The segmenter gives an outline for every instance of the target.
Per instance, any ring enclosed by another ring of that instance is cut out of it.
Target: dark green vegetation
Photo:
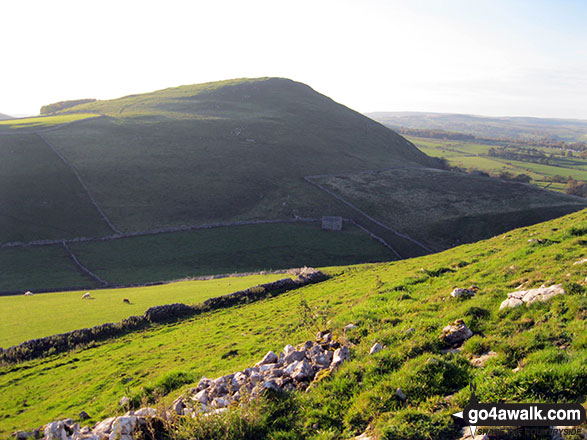
[[[69,243],[69,248],[85,267],[113,285],[142,284],[200,276],[227,273],[283,269],[307,265],[316,266],[362,262],[387,261],[395,258],[391,251],[353,225],[345,224],[344,229],[338,232],[321,230],[319,224],[305,223],[286,223],[233,226],[135,237],[104,241]],[[70,288],[89,289],[102,286],[97,281],[80,271],[61,244],[0,249],[0,292],[13,293],[29,290],[34,292]]]
[[[99,215],[72,171],[50,148],[37,134],[24,134],[22,135],[0,136],[0,208],[0,242],[29,241],[35,239],[52,239],[91,236],[101,236],[112,232]]]
[[[116,227],[122,231],[148,230],[158,227],[240,220],[290,218],[295,214],[305,217],[318,217],[339,211],[337,204],[302,181],[304,175],[363,170],[396,165],[430,165],[435,162],[397,134],[299,83],[275,79],[237,80],[174,88],[110,101],[99,101],[68,109],[72,111],[101,113],[107,116],[77,123],[45,135],[80,172],[98,203]]]
[[[165,325],[61,355],[0,368],[0,433],[37,426],[60,417],[75,417],[83,409],[96,421],[123,411],[116,404],[123,395],[148,397],[158,391],[168,403],[202,376],[215,377],[242,369],[257,362],[269,349],[278,351],[286,344],[303,342],[315,333],[300,323],[299,311],[302,298],[313,309],[325,314],[336,337],[351,344],[351,361],[313,386],[310,392],[288,397],[271,397],[255,406],[231,412],[224,420],[185,421],[185,428],[178,431],[181,439],[222,439],[228,431],[233,439],[326,439],[349,438],[368,429],[381,439],[457,439],[459,427],[454,424],[450,414],[462,410],[470,396],[468,383],[477,383],[477,395],[482,402],[497,401],[557,402],[572,401],[587,394],[587,298],[585,284],[587,263],[573,264],[585,258],[587,239],[587,210],[556,220],[507,233],[483,242],[461,246],[438,254],[403,261],[329,269],[334,278],[274,298]],[[510,290],[562,283],[568,293],[545,302],[499,312],[499,306]],[[443,327],[461,317],[476,335],[456,354],[443,354],[439,336]],[[453,287],[467,287],[474,284],[481,290],[469,300],[449,297]],[[468,360],[490,349],[498,354],[483,367],[473,367]],[[369,356],[368,351],[375,341],[387,346],[379,354]],[[399,386],[408,397],[405,408],[394,395]],[[342,328],[352,321],[358,328],[344,334]]]
[[[318,218],[329,214],[349,218],[389,243],[398,253],[386,254],[404,258],[422,255],[430,251],[389,229],[403,230],[396,224],[381,225],[304,179],[308,176],[362,173],[379,169],[405,168],[401,175],[422,176],[422,169],[442,166],[441,161],[425,154],[396,133],[300,83],[277,77],[233,80],[172,88],[108,101],[56,103],[50,116],[0,122],[0,152],[4,161],[0,165],[0,242],[28,242],[38,240],[104,236],[218,223],[265,220],[290,220],[295,217]],[[332,237],[313,246],[311,251],[296,243],[296,236],[284,234],[285,240],[277,240],[268,225],[233,232],[250,231],[251,237],[240,237],[232,247],[217,244],[211,239],[203,239],[209,248],[190,251],[192,234],[178,234],[185,242],[173,240],[181,255],[173,256],[159,237],[71,246],[92,271],[115,283],[153,281],[206,273],[241,271],[244,260],[256,269],[287,265],[290,260],[305,264],[343,264],[380,260],[387,251],[379,249],[367,259],[373,249],[356,252],[356,239],[351,250]],[[581,207],[565,199],[537,191],[531,196],[542,200],[539,206],[556,208],[535,213],[516,210],[523,202],[511,196],[500,202],[509,219],[487,234],[556,216]],[[62,285],[25,286],[27,279],[9,274],[2,279],[3,290],[66,287]],[[460,183],[452,189],[453,196],[473,205],[476,197]],[[369,206],[365,213],[377,219],[390,218],[387,204]],[[414,224],[424,218],[435,223],[445,220],[422,215],[423,211],[412,212]],[[495,198],[509,192],[508,185],[495,184]],[[468,235],[465,229],[460,243],[489,235]],[[283,247],[280,253],[274,243],[267,250],[268,236]],[[268,259],[278,254],[282,255],[292,253],[289,260]],[[231,233],[224,230],[217,234],[227,238]],[[267,259],[256,258],[261,249]],[[421,207],[436,203],[428,199]],[[338,259],[345,251],[350,258]]]
[[[491,117],[472,115],[414,112],[374,112],[366,115],[389,126],[397,128],[402,127],[425,130],[441,130],[447,132],[455,132],[485,138],[507,139],[540,141],[545,140],[564,141],[570,143],[576,142],[583,143],[587,142],[587,121],[571,119],[557,119],[522,117]]]
[[[331,264],[343,265],[359,261],[364,262],[386,261],[394,258],[389,250],[352,225],[346,225],[342,232],[323,231],[318,224],[267,224],[234,226],[131,238],[109,241],[72,244],[71,248],[83,264],[101,277],[113,283],[140,283],[220,273],[245,272],[282,269],[307,265],[313,267]]]
[[[581,199],[537,190],[527,185],[467,174],[428,169],[391,169],[393,170],[360,173],[352,175],[316,177],[315,181],[354,204],[362,210],[371,213],[381,222],[391,225],[436,249],[442,249],[498,234],[522,224],[528,225],[572,212],[586,206],[587,202]]]

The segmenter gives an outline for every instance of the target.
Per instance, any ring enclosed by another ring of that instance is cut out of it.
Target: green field
[[[40,116],[36,117],[0,120],[0,133],[5,133],[15,131],[28,131],[48,128],[81,120],[98,117],[100,115],[92,113],[76,113],[74,114],[69,114],[45,116]]]
[[[288,274],[268,274],[205,280],[185,281],[155,286],[120,289],[112,289],[90,290],[93,300],[82,300],[81,296],[87,291],[58,292],[47,294],[37,294],[31,297],[21,295],[0,297],[0,347],[7,347],[27,340],[94,326],[108,322],[117,322],[130,316],[143,314],[149,307],[180,302],[186,304],[197,304],[211,297],[223,295],[253,286],[288,277]],[[132,304],[122,304],[123,297],[129,299]]]
[[[468,170],[480,170],[497,175],[502,172],[508,172],[513,175],[524,174],[530,176],[533,184],[542,187],[548,186],[549,189],[563,192],[566,185],[558,183],[550,184],[548,179],[557,175],[566,178],[571,177],[580,181],[587,181],[587,163],[584,159],[563,157],[556,155],[549,158],[551,165],[508,159],[499,157],[489,156],[489,149],[496,146],[485,143],[463,142],[451,140],[445,140],[410,136],[409,139],[422,151],[428,155],[435,157],[445,157],[450,164]],[[546,148],[536,147],[548,155],[556,151]]]
[[[490,237],[521,224],[527,225],[559,216],[581,209],[587,205],[587,200],[537,190],[528,185],[507,182],[486,177],[429,169],[393,169],[384,171],[360,173],[352,175],[316,177],[316,181],[368,213],[372,213],[380,221],[436,248],[446,248],[474,240]]]
[[[346,225],[341,232],[323,231],[318,224],[265,224],[224,227],[99,242],[74,243],[70,247],[83,264],[101,277],[113,283],[141,283],[212,274],[281,269],[294,267],[336,265],[389,260],[394,258],[390,251],[355,226]]]
[[[61,417],[74,417],[83,409],[93,417],[86,424],[121,412],[116,402],[124,395],[135,395],[145,385],[168,383],[172,372],[183,372],[195,382],[203,375],[213,378],[254,364],[269,349],[277,351],[287,343],[297,344],[316,332],[300,324],[299,300],[324,311],[337,338],[352,342],[350,363],[289,403],[288,417],[272,427],[272,438],[338,439],[358,435],[370,426],[377,438],[451,440],[460,436],[450,414],[461,411],[470,398],[469,382],[477,383],[477,396],[481,402],[507,401],[556,402],[571,401],[587,392],[587,300],[585,284],[587,265],[573,264],[585,256],[587,214],[585,210],[560,219],[511,232],[483,242],[458,247],[442,253],[404,261],[329,269],[332,279],[265,300],[153,328],[68,353],[0,368],[0,436],[18,429],[35,427]],[[519,285],[529,288],[562,282],[568,292],[545,303],[499,312],[499,304]],[[444,326],[461,317],[476,335],[457,354],[443,354],[439,334]],[[481,289],[472,299],[453,299],[449,294],[454,287],[468,287],[473,283]],[[490,349],[498,354],[482,368],[473,368],[468,360]],[[398,386],[409,396],[405,408],[394,395]],[[386,346],[379,354],[369,355],[368,350],[376,341]],[[343,336],[342,327],[352,321],[358,328]],[[191,384],[187,384],[167,395],[168,402]],[[532,237],[543,241],[534,243],[528,242]]]
[[[341,232],[322,231],[318,223],[283,223],[222,227],[101,241],[70,243],[69,247],[85,267],[110,283],[116,285],[140,284],[174,280],[204,275],[282,269],[294,267],[335,265],[392,260],[396,257],[390,251],[356,227],[346,224]],[[5,292],[30,290],[36,292],[52,289],[91,288],[100,286],[95,280],[79,271],[62,245],[55,245],[0,249],[0,290]]]

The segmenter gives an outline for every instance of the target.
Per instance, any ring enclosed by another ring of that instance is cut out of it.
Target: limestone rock
[[[273,364],[277,362],[278,360],[278,356],[274,352],[270,351],[263,357],[263,359],[255,365],[259,366],[267,364]]]
[[[112,424],[111,433],[110,431],[109,440],[133,440],[133,434],[136,429],[138,422],[137,416],[122,416],[116,418]]]
[[[343,330],[345,333],[354,329],[358,327],[354,324],[350,323],[343,328]]]
[[[377,341],[371,348],[369,351],[369,354],[372,355],[381,351],[383,348]]]
[[[468,297],[473,296],[476,294],[475,290],[471,289],[461,288],[456,288],[449,294],[453,297],[457,298],[462,297]]]
[[[350,353],[348,347],[344,346],[335,350],[330,368],[336,368],[340,365],[345,361],[349,359],[350,359]]]
[[[313,372],[310,364],[305,360],[298,363],[298,364],[291,374],[292,379],[293,379],[297,382],[308,380],[313,378]]]
[[[502,302],[500,306],[500,310],[507,308],[516,307],[524,304],[529,305],[535,302],[540,301],[544,302],[550,300],[553,296],[561,295],[566,293],[561,284],[557,284],[548,287],[542,286],[539,288],[531,289],[523,291],[516,291],[508,293],[507,299]]]
[[[452,346],[461,344],[466,340],[473,336],[473,332],[468,328],[462,319],[458,319],[452,324],[450,324],[443,328],[442,333],[439,339]]]

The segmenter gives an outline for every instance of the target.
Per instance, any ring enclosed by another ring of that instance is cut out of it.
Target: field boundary
[[[81,271],[88,276],[92,278],[104,286],[110,285],[110,283],[103,279],[83,265],[71,250],[66,242],[62,242],[62,245],[71,258],[77,268]]]
[[[331,278],[320,271],[310,268],[301,268],[295,279],[285,278],[217,297],[213,297],[195,305],[188,305],[179,303],[156,306],[147,309],[143,315],[131,316],[116,323],[107,323],[89,328],[81,329],[36,339],[29,340],[5,349],[0,348],[0,365],[7,365],[35,359],[84,347],[100,341],[109,339],[147,328],[156,323],[162,323],[184,319],[218,310],[246,304],[273,297],[289,291],[298,289],[307,285],[321,282]]]
[[[312,180],[312,179],[320,177],[338,177],[341,175],[316,175],[314,176],[304,176],[304,180],[345,204],[372,222],[396,235],[413,243],[428,253],[435,253],[432,249],[420,242],[414,239],[408,235],[397,230],[379,221],[362,210],[352,203],[320,184]],[[410,167],[402,167],[406,169]]]
[[[39,133],[36,133],[39,138],[60,158],[62,162],[70,168],[81,185],[85,191],[90,201],[94,206],[102,218],[107,224],[113,232],[120,233],[120,231],[115,227],[102,210],[99,206],[94,198],[91,194],[87,186],[81,177],[81,176],[75,167],[59,152],[55,146]]]

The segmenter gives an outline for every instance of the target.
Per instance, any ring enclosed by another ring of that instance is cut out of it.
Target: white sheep
[[[91,299],[91,295],[90,292],[86,292],[82,297],[82,299]]]
[[[24,294],[24,296],[33,296],[33,293],[30,291],[26,291]]]

